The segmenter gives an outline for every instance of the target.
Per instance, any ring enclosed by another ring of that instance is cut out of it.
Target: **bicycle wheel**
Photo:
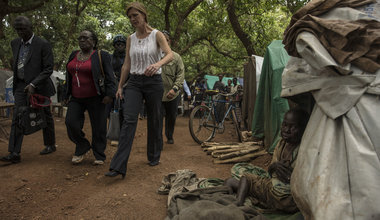
[[[214,136],[216,128],[216,123],[214,114],[211,111],[209,107],[205,106],[198,106],[193,109],[193,110],[190,115],[189,123],[189,127],[190,133],[193,139],[199,144],[204,143],[202,142],[210,141]]]
[[[232,109],[231,112],[233,119],[233,121],[235,128],[236,131],[238,136],[238,141],[241,142],[242,142],[243,139],[242,136],[240,129],[240,128],[237,118],[236,113],[234,109]]]

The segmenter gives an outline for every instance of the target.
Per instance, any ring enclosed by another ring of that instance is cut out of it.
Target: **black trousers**
[[[176,98],[170,101],[164,102],[162,102],[162,112],[165,113],[161,115],[164,116],[161,118],[165,117],[165,133],[166,137],[168,140],[173,139],[173,135],[175,126],[176,118],[178,114],[178,105],[181,97],[179,94]]]
[[[75,155],[79,156],[84,154],[91,149],[92,149],[94,155],[97,160],[105,160],[106,158],[104,151],[105,151],[106,147],[107,118],[105,106],[102,102],[103,96],[95,96],[88,98],[78,98],[72,97],[68,104],[68,111],[67,109],[65,124],[66,122],[67,132],[70,140],[76,144]],[[85,138],[85,134],[83,131],[84,113],[87,109],[89,116],[91,125],[92,133],[92,139],[91,143]]]
[[[27,95],[24,91],[24,89],[28,84],[20,81],[15,85],[16,87],[14,96],[15,100],[15,106],[14,108],[10,134],[8,150],[10,152],[20,153],[21,151],[22,143],[24,135],[21,130],[18,126],[17,113],[19,107],[27,105]],[[43,138],[45,146],[55,146],[55,134],[54,121],[49,107],[44,107],[43,109],[46,117],[47,127],[43,129]]]
[[[162,148],[162,139],[161,108],[163,89],[161,75],[155,75],[151,77],[143,75],[133,75],[132,73],[124,92],[123,117],[123,121],[120,134],[118,149],[113,158],[110,165],[110,170],[114,170],[119,172],[125,174],[127,169],[127,164],[130,154],[137,125],[138,117],[143,100],[146,102],[147,114],[147,126],[148,130],[147,135],[147,157],[149,162],[157,162],[159,161]]]
[[[216,112],[215,116],[216,118],[216,120],[219,124],[223,119],[224,115],[226,111],[226,106],[225,102],[216,102],[215,107]],[[216,100],[224,101],[226,100],[224,96],[220,95],[218,95],[216,96],[215,97]]]

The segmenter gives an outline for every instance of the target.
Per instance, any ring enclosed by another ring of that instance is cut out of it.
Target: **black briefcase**
[[[36,132],[46,127],[47,127],[46,118],[43,108],[34,108],[30,106],[21,106],[20,108],[19,106],[17,113],[18,121],[18,125],[22,131],[24,135],[28,135]]]

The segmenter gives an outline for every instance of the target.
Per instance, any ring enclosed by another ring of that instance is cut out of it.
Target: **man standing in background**
[[[115,76],[117,80],[118,83],[120,79],[121,68],[124,62],[125,57],[126,53],[126,39],[123,35],[119,34],[114,37],[113,42],[114,51],[112,55],[112,65]]]
[[[224,77],[223,74],[219,74],[218,77],[219,77],[219,81],[217,81],[214,83],[213,90],[218,90],[220,92],[225,92],[225,86],[223,82],[222,81]]]
[[[11,43],[14,63],[13,64],[13,92],[15,99],[15,110],[13,116],[8,149],[9,155],[1,158],[2,161],[16,163],[20,162],[21,158],[20,155],[22,143],[24,135],[22,130],[17,125],[18,121],[17,114],[21,106],[27,106],[27,101],[32,94],[36,93],[45,96],[50,97],[55,94],[55,89],[50,77],[53,72],[53,67],[54,63],[52,49],[50,43],[45,40],[34,35],[31,22],[26,16],[18,16],[14,22],[14,28],[20,38],[14,39]],[[46,118],[47,127],[43,128],[43,136],[45,148],[40,153],[41,155],[51,153],[56,151],[55,142],[55,134],[54,123],[50,109],[50,107],[42,107]]]
[[[238,87],[239,85],[237,83],[237,77],[234,77],[232,82],[233,84],[233,86],[231,88],[231,93],[234,94],[238,91]]]
[[[225,103],[223,102],[217,102],[216,105],[216,120],[219,124],[221,122],[225,113]],[[226,88],[223,82],[222,81],[224,77],[223,74],[219,74],[219,81],[217,81],[214,83],[213,90],[218,90],[220,94],[221,93],[225,93],[225,90]],[[225,97],[219,94],[215,97],[218,100],[224,101],[225,99]]]
[[[162,67],[162,75],[161,73],[164,88],[164,92],[162,100],[162,105],[163,109],[162,114],[162,121],[165,115],[165,133],[167,140],[167,144],[173,144],[174,142],[173,136],[175,124],[176,119],[178,111],[178,104],[181,98],[179,92],[182,87],[184,80],[184,65],[182,60],[179,54],[173,51],[174,59],[170,62]],[[169,45],[170,47],[170,34],[166,31],[162,31]]]

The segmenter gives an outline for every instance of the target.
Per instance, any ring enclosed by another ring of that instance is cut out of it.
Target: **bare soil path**
[[[39,151],[43,149],[42,131],[24,138],[21,156],[21,163],[8,165],[0,161],[0,219],[159,219],[166,218],[167,196],[156,194],[163,176],[180,169],[190,169],[197,173],[197,177],[216,177],[224,179],[230,176],[230,169],[233,164],[213,164],[210,156],[206,155],[192,139],[188,129],[188,118],[178,116],[174,138],[175,143],[172,145],[164,144],[164,149],[161,155],[161,163],[157,166],[151,167],[147,164],[146,149],[146,120],[139,121],[131,155],[129,160],[127,174],[123,181],[120,177],[108,178],[103,175],[108,170],[110,161],[117,148],[108,145],[106,150],[107,160],[103,166],[92,166],[94,158],[91,152],[87,153],[83,162],[79,165],[71,165],[71,158],[74,151],[74,144],[68,139],[63,118],[55,118],[57,150],[54,154],[39,156]],[[215,141],[222,142],[236,141],[237,137],[232,129],[227,128],[223,135],[218,134]],[[255,160],[254,164],[268,165],[271,156],[265,156]],[[7,155],[7,143],[0,141],[0,156]],[[91,128],[86,117],[85,132],[87,137],[91,138]]]

